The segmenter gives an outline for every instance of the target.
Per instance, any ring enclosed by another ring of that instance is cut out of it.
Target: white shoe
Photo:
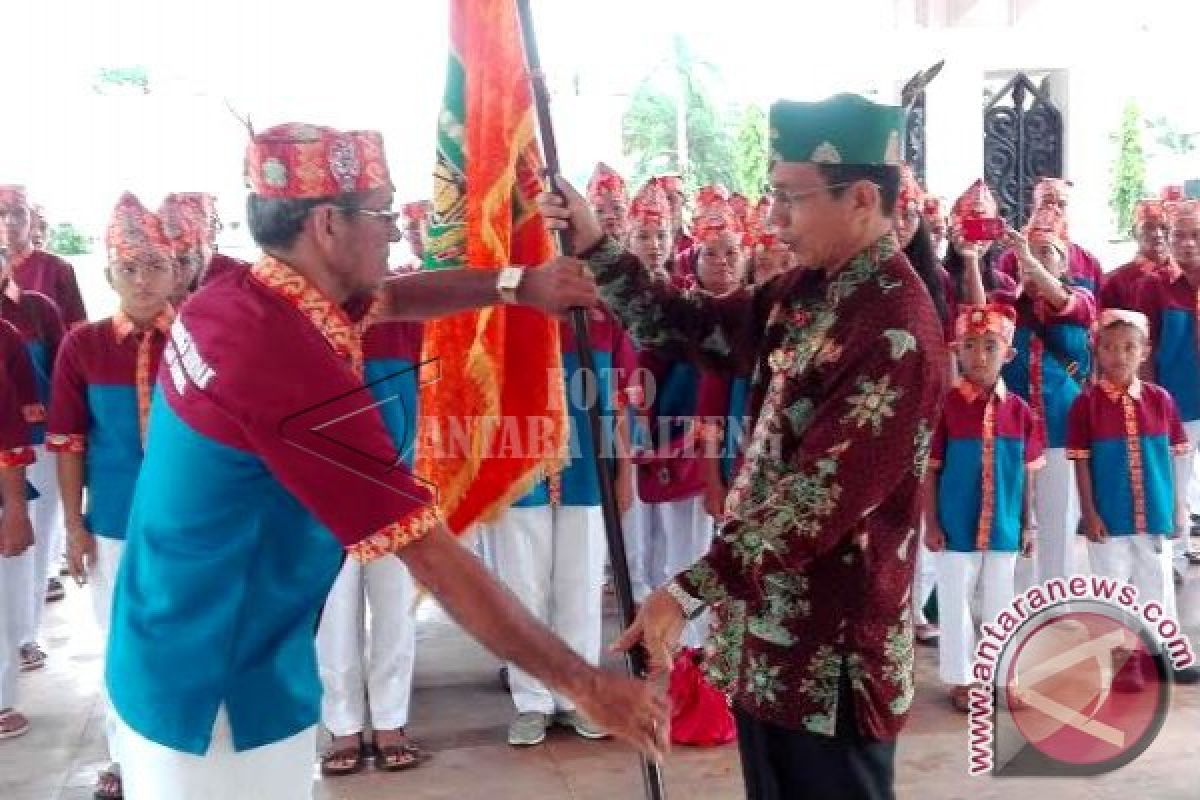
[[[547,715],[539,712],[525,712],[519,714],[509,726],[508,735],[508,743],[513,746],[533,746],[541,744],[546,738],[549,720]]]

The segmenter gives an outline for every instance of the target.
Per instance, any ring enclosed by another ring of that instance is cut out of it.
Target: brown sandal
[[[26,734],[30,729],[30,722],[24,715],[12,708],[0,710],[0,740],[15,738]]]
[[[430,755],[406,737],[401,744],[382,746],[375,744],[371,745],[375,768],[380,771],[391,772],[398,772],[416,768],[429,760]]]
[[[320,765],[322,775],[329,777],[340,777],[358,773],[363,769],[365,761],[364,747],[360,737],[355,745],[330,750],[322,755]]]

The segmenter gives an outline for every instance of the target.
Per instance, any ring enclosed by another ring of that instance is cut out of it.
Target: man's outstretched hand
[[[598,670],[586,691],[573,697],[582,715],[601,730],[627,742],[653,760],[661,762],[669,749],[669,735],[670,715],[668,703],[654,685],[646,681]]]
[[[537,205],[545,221],[546,227],[552,231],[561,230],[571,232],[571,244],[574,254],[586,252],[600,242],[604,235],[602,227],[587,201],[564,179],[559,177],[554,191],[544,192],[537,197]]]
[[[539,268],[526,271],[518,291],[518,299],[521,304],[538,309],[549,315],[563,316],[572,308],[593,308],[600,304],[596,282],[583,261],[560,255],[548,261]]]

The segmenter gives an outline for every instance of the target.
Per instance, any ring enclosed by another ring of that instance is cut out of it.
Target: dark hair
[[[865,165],[820,163],[816,166],[829,185],[848,184],[862,180],[868,181],[877,185],[881,195],[881,211],[884,216],[890,216],[894,210],[899,188],[899,167],[891,165]],[[836,197],[840,197],[849,186],[841,185],[829,190]]]
[[[286,249],[292,246],[302,230],[305,219],[314,208],[323,204],[331,204],[350,212],[360,209],[364,196],[360,193],[350,193],[331,197],[295,199],[291,198],[268,198],[252,193],[247,197],[247,224],[254,241],[261,247]]]
[[[952,280],[956,298],[961,302],[964,295],[963,281],[965,269],[965,264],[961,255],[951,243],[948,247],[946,255],[943,261],[943,265]],[[981,259],[980,268],[982,280],[985,291],[989,293],[997,288],[995,266],[998,250],[994,243],[984,253]]]
[[[904,251],[910,263],[924,284],[930,295],[939,318],[944,323],[948,321],[949,313],[940,274],[940,264],[937,258],[927,223],[923,216],[912,239]]]

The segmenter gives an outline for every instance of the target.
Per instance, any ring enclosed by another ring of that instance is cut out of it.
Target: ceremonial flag
[[[439,503],[451,530],[461,534],[477,521],[490,519],[523,495],[543,476],[558,470],[565,458],[568,432],[558,323],[533,310],[514,306],[496,306],[427,323],[423,358],[437,360],[441,378],[422,387],[416,473],[438,487]],[[539,265],[553,255],[553,244],[535,207],[542,165],[537,146],[532,95],[514,0],[450,0],[450,51],[443,108],[439,117],[432,220],[427,243],[426,268],[492,269],[506,265]]]

